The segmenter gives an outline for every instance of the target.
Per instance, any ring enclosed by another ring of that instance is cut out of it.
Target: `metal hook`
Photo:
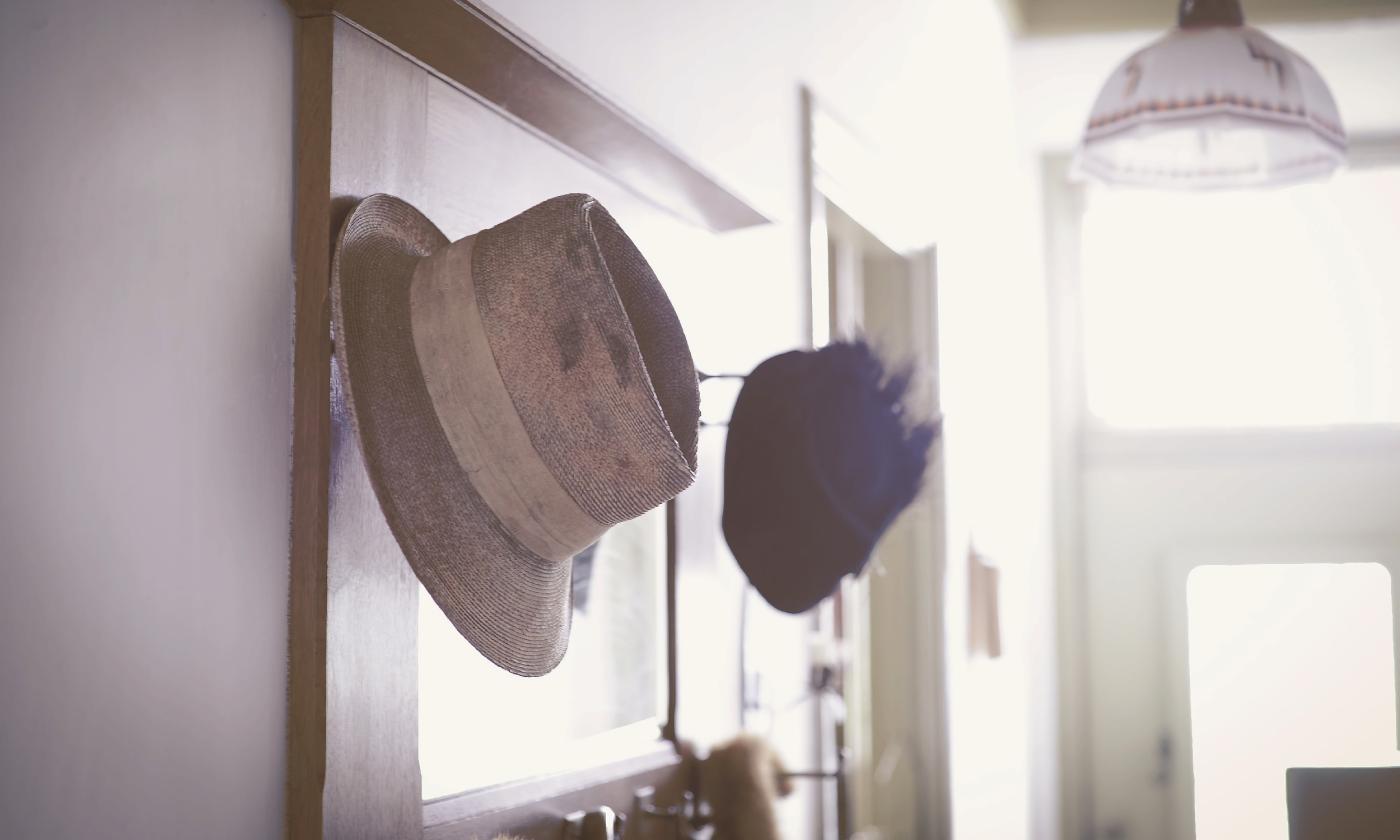
[[[707,373],[703,371],[697,371],[698,383],[702,383],[713,380],[734,380],[741,381],[746,380],[747,375],[735,373]],[[725,428],[729,425],[727,421],[711,421],[701,420],[699,424],[700,428]]]

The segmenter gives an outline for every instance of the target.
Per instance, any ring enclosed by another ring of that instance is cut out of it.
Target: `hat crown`
[[[698,380],[680,322],[654,272],[610,214],[591,196],[572,194],[551,199],[475,236],[471,267],[486,336],[515,409],[541,459],[583,510],[606,526],[633,518],[672,498],[694,480],[699,412]]]

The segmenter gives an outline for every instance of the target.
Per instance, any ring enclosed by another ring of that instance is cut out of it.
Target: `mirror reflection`
[[[610,529],[597,544],[574,559],[573,624],[568,651],[558,669],[540,678],[520,678],[492,665],[463,638],[420,586],[419,637],[419,755],[424,799],[433,799],[509,781],[606,761],[609,755],[625,753],[659,737],[659,723],[665,709],[665,508],[660,508]]]

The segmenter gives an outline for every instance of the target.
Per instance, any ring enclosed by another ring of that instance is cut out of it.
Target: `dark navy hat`
[[[773,607],[788,613],[805,612],[834,591],[842,576],[861,572],[884,531],[918,494],[938,424],[911,419],[905,404],[911,373],[908,368],[891,372],[865,341],[835,343],[814,351],[790,351],[764,361],[746,378],[730,419],[725,458],[723,531],[732,552],[753,586]]]

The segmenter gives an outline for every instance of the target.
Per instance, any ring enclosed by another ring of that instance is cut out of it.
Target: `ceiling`
[[[1164,30],[1175,23],[1177,7],[1175,0],[1010,0],[1022,33],[1028,35],[1043,35],[1122,30]],[[1400,16],[1400,0],[1242,0],[1247,22],[1262,24],[1341,20]]]

